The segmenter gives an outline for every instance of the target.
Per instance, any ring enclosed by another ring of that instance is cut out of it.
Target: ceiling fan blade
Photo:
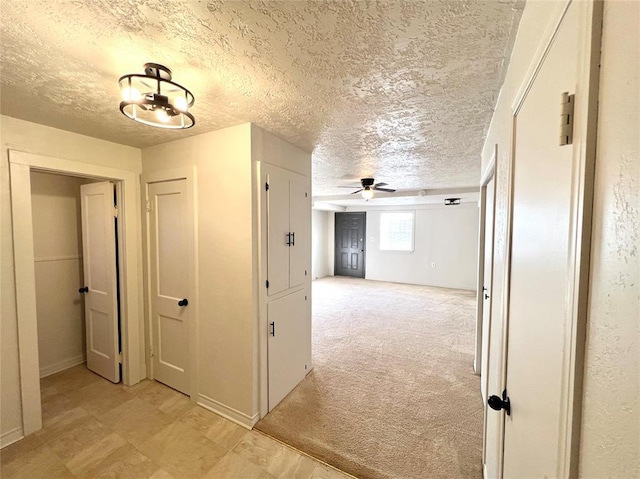
[[[374,188],[376,188],[382,186],[387,186],[388,184],[384,182],[380,182],[376,184],[375,183]]]
[[[397,190],[393,189],[384,188],[380,188],[376,186],[372,188],[375,189],[373,190],[388,192],[394,192]]]
[[[356,194],[361,192],[362,190],[363,192],[363,188],[362,188],[358,189],[358,190],[351,193],[352,194]]]
[[[361,188],[361,186],[337,186],[337,188]]]

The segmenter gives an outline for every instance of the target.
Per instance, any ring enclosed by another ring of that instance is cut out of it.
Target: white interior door
[[[572,200],[577,194],[573,184],[574,146],[559,146],[560,97],[563,92],[576,93],[580,6],[580,2],[573,2],[564,17],[554,40],[515,119],[513,195],[506,385],[511,404],[511,415],[505,416],[503,478],[564,476],[559,470],[561,458],[562,402],[563,360],[566,329],[570,322],[572,273],[569,258],[571,241],[571,212]],[[500,395],[502,391],[492,390],[489,394]],[[504,413],[489,410],[494,414]]]
[[[268,295],[273,295],[289,289],[290,253],[292,239],[290,235],[289,178],[289,173],[279,168],[264,165],[265,181],[269,184],[269,188],[266,192],[267,198],[267,276],[269,282]]]
[[[152,350],[153,374],[156,380],[186,394],[190,394],[190,350],[189,346],[193,304],[189,304],[190,264],[188,251],[189,245],[189,233],[191,226],[187,208],[187,179],[150,183],[148,189],[149,211],[148,215],[150,271],[150,287],[153,346]]]
[[[269,380],[268,384],[269,412],[304,378],[308,370],[307,357],[308,359],[309,326],[308,309],[306,303],[308,297],[304,289],[269,302],[267,308],[269,328],[268,345],[268,372]]]
[[[292,245],[290,248],[290,282],[289,287],[292,288],[304,284],[308,271],[308,264],[310,241],[310,227],[309,223],[310,213],[310,199],[308,196],[307,179],[299,175],[292,175],[289,184],[290,198],[289,196],[290,208],[290,228],[293,235]]]
[[[87,368],[115,383],[120,382],[120,361],[117,301],[116,238],[115,228],[114,185],[108,182],[81,185],[81,206],[85,305]]]

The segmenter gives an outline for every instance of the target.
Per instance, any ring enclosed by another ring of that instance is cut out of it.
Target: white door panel
[[[560,97],[563,92],[576,93],[579,28],[579,2],[572,2],[560,26],[557,35],[516,117],[513,183],[513,204],[508,322],[507,363],[506,387],[512,404],[511,415],[504,418],[504,451],[503,474],[504,478],[537,477],[557,477],[560,458],[560,418],[562,414],[562,374],[564,338],[570,301],[570,286],[569,255],[571,230],[570,221],[572,191],[573,145],[559,146]],[[501,390],[490,390],[489,394],[501,395]],[[493,414],[503,414],[489,410]]]
[[[494,193],[495,181],[493,178],[486,186],[486,195],[485,234],[484,257],[483,297],[482,320],[482,344],[481,367],[481,385],[483,398],[486,402],[487,394],[487,384],[489,361],[489,335],[491,318],[492,298],[493,245],[494,231]]]
[[[108,182],[81,185],[81,205],[84,282],[87,289],[85,293],[85,307],[87,354],[87,368],[115,383],[120,381],[116,274],[116,240],[114,210],[114,185]]]
[[[175,180],[149,184],[149,202],[151,210],[149,214],[151,288],[151,304],[153,347],[153,370],[155,379],[181,392],[189,394],[189,335],[193,304],[189,306],[189,281],[188,228],[192,227],[189,221],[187,209],[186,180]],[[180,307],[179,302],[187,299],[187,304]]]
[[[308,252],[310,236],[309,220],[310,200],[308,197],[307,178],[296,175],[292,175],[289,186],[290,194],[290,229],[294,236],[293,244],[290,249],[290,287],[292,288],[304,284],[307,274],[309,252]]]
[[[307,294],[305,290],[301,290],[268,303],[267,311],[269,326],[268,351],[268,371],[269,381],[268,385],[269,407],[270,411],[304,378],[307,372],[309,321],[306,302]]]
[[[290,253],[291,248],[288,244],[291,240],[288,235],[291,231],[290,227],[289,192],[289,174],[280,168],[264,166],[266,182],[270,185],[267,194],[267,227],[268,231],[267,256],[267,277],[269,282],[268,295],[273,295],[289,289]]]

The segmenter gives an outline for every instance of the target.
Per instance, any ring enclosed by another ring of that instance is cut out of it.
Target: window
[[[414,247],[414,226],[415,212],[387,212],[381,213],[380,226],[380,250],[389,251],[413,251]]]

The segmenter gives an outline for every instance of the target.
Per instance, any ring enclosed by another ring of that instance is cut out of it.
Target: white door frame
[[[136,172],[23,152],[9,149],[10,187],[16,294],[16,309],[18,333],[20,384],[22,411],[23,434],[27,435],[41,429],[42,425],[37,329],[33,231],[30,174],[32,170],[58,174],[116,181],[119,194],[120,222],[119,247],[121,316],[122,324],[123,383],[132,386],[146,376],[144,358],[141,353],[144,343],[141,320],[142,314],[142,279],[140,234],[138,223],[127,219],[134,219],[138,216],[137,199],[139,195]]]
[[[584,360],[587,323],[591,229],[596,145],[597,105],[599,86],[599,68],[603,2],[595,0],[575,1],[581,13],[577,84],[575,94],[574,118],[573,161],[579,167],[574,170],[570,218],[571,237],[568,252],[570,277],[567,278],[571,295],[567,302],[563,360],[562,364],[561,399],[562,406],[558,428],[559,441],[557,477],[578,477]],[[508,177],[507,238],[503,301],[503,352],[502,385],[506,388],[508,348],[510,287],[514,190],[515,135],[516,119],[551,47],[568,9],[574,0],[567,0],[558,3],[512,105],[512,138]],[[499,478],[503,473],[503,454],[501,453]],[[500,434],[504,434],[504,423]]]
[[[188,253],[189,268],[188,289],[193,293],[189,299],[192,308],[192,321],[189,325],[189,395],[192,401],[198,401],[199,381],[198,354],[199,344],[198,340],[199,316],[198,279],[199,275],[198,262],[198,221],[197,208],[197,169],[195,165],[191,167],[182,167],[145,173],[141,175],[143,239],[144,280],[145,286],[144,304],[146,313],[145,328],[146,341],[144,358],[149,372],[148,378],[154,379],[153,363],[150,353],[153,342],[153,323],[151,303],[151,290],[149,283],[151,276],[149,214],[148,208],[149,198],[149,185],[153,183],[184,179],[187,183],[187,213],[192,227],[188,232],[188,243],[192,245]]]
[[[495,169],[498,145],[496,144],[494,148],[494,153],[487,167],[482,175],[480,183],[479,216],[478,264],[477,271],[477,300],[476,317],[476,337],[474,367],[474,373],[481,376],[482,352],[483,311],[484,307],[483,294],[485,262],[486,212],[486,196],[487,186],[490,181],[495,178]],[[496,183],[494,179],[493,212],[493,225],[495,225]],[[492,301],[492,294],[488,301]],[[494,235],[492,235],[493,241],[495,243]]]

